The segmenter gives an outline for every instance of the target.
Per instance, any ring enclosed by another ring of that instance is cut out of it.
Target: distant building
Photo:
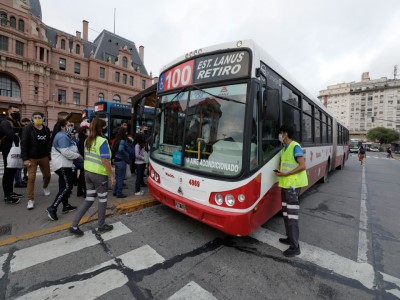
[[[0,11],[0,114],[4,114],[9,104],[13,103],[19,105],[23,117],[29,117],[33,111],[43,111],[47,117],[49,125],[53,126],[57,119],[64,116],[70,112],[79,112],[88,107],[93,107],[94,102],[100,99],[117,101],[123,103],[130,103],[132,97],[152,84],[153,79],[144,66],[144,47],[140,46],[138,51],[135,43],[108,31],[104,29],[92,43],[88,39],[88,21],[83,21],[82,33],[77,30],[76,35],[72,35],[46,25],[42,22],[40,0],[2,0]]]
[[[335,117],[348,127],[352,138],[365,138],[367,131],[376,127],[382,127],[394,129],[400,132],[400,80],[394,80],[384,77],[379,79],[371,80],[368,72],[362,73],[362,80],[359,82],[343,83],[330,86],[325,90],[321,90],[318,97],[321,101]]]

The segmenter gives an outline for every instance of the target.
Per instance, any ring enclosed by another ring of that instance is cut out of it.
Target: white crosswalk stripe
[[[204,300],[212,300],[217,299],[210,293],[204,289],[199,285],[192,281],[191,282],[175,293],[175,294],[168,298],[168,300],[185,300],[189,299]]]

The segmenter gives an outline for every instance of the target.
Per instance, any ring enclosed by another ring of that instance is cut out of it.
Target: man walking
[[[21,126],[19,122],[20,118],[20,114],[18,106],[13,104],[8,107],[7,118],[0,123],[1,129],[3,136],[1,143],[1,149],[3,157],[4,165],[4,172],[2,180],[2,184],[4,193],[4,201],[8,204],[16,204],[20,201],[19,197],[23,195],[21,195],[13,192],[13,185],[16,169],[7,167],[7,157],[12,147],[13,141],[16,146],[19,146],[20,141],[18,135],[20,132]]]
[[[33,124],[27,125],[23,130],[21,144],[21,155],[25,165],[28,169],[28,198],[27,209],[33,209],[35,204],[34,199],[34,188],[37,169],[38,165],[43,175],[43,192],[45,196],[50,195],[50,190],[47,188],[51,177],[49,160],[51,147],[50,144],[50,131],[48,127],[42,124],[45,120],[44,114],[40,112],[36,112],[32,114]]]
[[[283,238],[279,239],[280,242],[290,246],[288,249],[283,252],[283,255],[287,257],[292,257],[300,254],[299,237],[299,228],[298,221],[299,217],[298,213],[299,209],[299,202],[298,198],[301,187],[308,186],[308,180],[306,170],[305,161],[301,147],[298,143],[292,140],[293,130],[291,127],[283,125],[279,130],[279,139],[284,145],[281,154],[280,170],[274,170],[276,175],[279,177],[279,187],[281,187],[281,195],[283,216],[287,238]]]

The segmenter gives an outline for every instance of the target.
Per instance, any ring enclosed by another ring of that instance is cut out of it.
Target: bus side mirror
[[[278,119],[277,116],[279,116],[280,111],[279,90],[275,89],[267,89],[269,90],[264,90],[263,95],[263,111],[264,119]]]

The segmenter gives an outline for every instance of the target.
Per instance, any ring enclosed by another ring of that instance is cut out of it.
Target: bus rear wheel
[[[325,184],[328,183],[328,179],[329,167],[329,160],[326,165],[326,166],[325,170],[324,175],[321,179],[320,182]]]

